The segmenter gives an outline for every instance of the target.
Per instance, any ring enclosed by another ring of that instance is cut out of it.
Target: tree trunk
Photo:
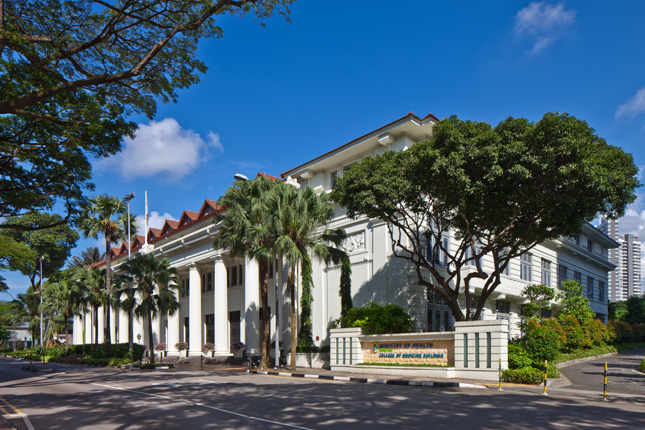
[[[152,322],[151,312],[152,311],[148,310],[148,329],[149,341],[149,345],[150,363],[153,364],[155,363],[154,351],[153,344],[153,340],[152,333],[153,335]]]
[[[94,339],[95,345],[99,346],[98,345],[98,307],[96,304],[94,307],[94,329],[95,335]]]
[[[128,315],[128,334],[129,350],[133,352],[133,310],[129,310]]]
[[[262,319],[261,323],[262,337],[262,342],[261,346],[262,356],[260,363],[260,369],[269,366],[270,360],[270,315],[268,303],[268,262],[260,262],[261,296]]]
[[[297,325],[295,307],[295,275],[295,265],[292,265],[289,272],[288,279],[288,287],[290,291],[290,342],[291,356],[290,363],[291,371],[294,372],[296,371],[296,358],[297,336]]]
[[[68,320],[69,319],[65,318],[65,337],[66,349],[66,353],[69,352],[68,332]]]
[[[105,330],[104,341],[110,344],[111,342],[110,308],[111,290],[111,256],[110,239],[112,238],[105,234],[106,244],[106,292],[107,296],[106,303],[106,307]]]

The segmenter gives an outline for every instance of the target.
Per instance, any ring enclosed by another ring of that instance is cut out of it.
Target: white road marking
[[[22,417],[24,421],[26,426],[27,426],[28,430],[35,430],[29,419],[27,415],[23,415]]]
[[[201,381],[213,384],[221,384],[221,382],[211,381],[200,379],[198,380]]]
[[[200,403],[193,402],[189,400],[173,398],[144,392],[112,386],[94,383],[89,383],[89,384],[102,387],[132,392],[138,394],[146,395],[166,399],[175,402],[182,402],[203,407],[225,413],[253,420],[265,422],[282,426],[305,430],[313,430],[308,428],[259,418],[238,413],[218,408]],[[28,430],[34,430],[33,427]]]

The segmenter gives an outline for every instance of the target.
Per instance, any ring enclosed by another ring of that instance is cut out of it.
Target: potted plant
[[[175,344],[175,347],[178,351],[179,349],[180,357],[184,358],[187,356],[188,346],[189,348],[188,343],[184,342],[179,342]]]
[[[213,357],[213,352],[215,348],[215,345],[212,343],[205,343],[202,347],[202,352],[208,357]]]
[[[163,359],[165,352],[167,349],[167,344],[165,343],[160,343],[155,347],[155,351],[159,351],[160,361],[161,366],[163,366]]]
[[[234,353],[235,357],[241,358],[244,354],[244,352],[246,349],[246,345],[242,342],[237,342],[232,344],[231,344],[230,348]]]

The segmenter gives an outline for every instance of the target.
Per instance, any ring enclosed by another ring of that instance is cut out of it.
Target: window
[[[544,318],[551,318],[552,314],[552,313],[551,309],[542,308],[541,311],[541,317]]]
[[[541,267],[542,271],[541,278],[541,283],[546,286],[551,286],[551,262],[547,260],[543,259],[541,261]]]
[[[474,310],[475,308],[476,310],[480,297],[475,295],[469,295],[469,300],[470,308]]]
[[[599,294],[599,298],[597,299],[601,302],[605,302],[605,284],[603,281],[599,281],[598,284]]]
[[[574,239],[575,244],[579,246],[580,246],[580,236],[579,234],[575,234]]]
[[[464,264],[472,266],[476,266],[476,263],[474,258],[472,258],[473,256],[472,247],[468,245],[465,251],[465,255],[464,256],[465,260],[472,259],[468,261]]]
[[[593,278],[588,276],[587,279],[587,297],[589,300],[593,300],[594,298],[594,280]]]
[[[233,266],[232,268],[231,266],[231,286],[237,286],[238,284],[238,268],[237,266]]]
[[[530,253],[526,253],[521,256],[521,265],[520,267],[521,271],[520,276],[522,280],[528,281],[532,281],[532,256]]]
[[[582,276],[580,272],[574,271],[574,281],[579,282],[577,283],[582,284]]]
[[[439,243],[435,241],[434,237],[428,237],[426,244],[426,257],[427,261],[435,264],[436,265],[447,266],[448,258],[446,252],[442,251]],[[442,247],[447,250],[448,244],[448,238],[442,238]]]
[[[243,265],[239,265],[239,280],[238,285],[244,285],[244,267]]]
[[[431,287],[427,287],[426,292],[428,304],[436,304],[441,305],[445,304],[439,293],[433,288]]]
[[[212,291],[213,287],[213,273],[211,272],[210,271],[207,275],[206,290],[208,291]]]
[[[226,270],[227,286],[231,286],[230,272],[230,268],[227,267]]]
[[[566,281],[567,279],[567,267],[562,265],[558,265],[558,287],[562,289],[562,283]]]
[[[201,284],[201,291],[203,294],[206,290],[206,274],[202,274],[200,278]]]
[[[269,274],[269,279],[272,279],[274,275],[274,269],[273,260],[270,260],[269,263],[269,268],[268,266]]]
[[[335,171],[331,173],[331,178],[332,188],[334,188],[337,182],[337,179],[338,173],[339,172]]]
[[[354,164],[355,163],[353,163],[349,165],[344,167],[343,169],[343,173],[347,172]]]
[[[510,301],[498,300],[496,302],[496,309],[498,313],[506,313],[506,314],[510,313]]]
[[[593,241],[592,241],[588,239],[587,244],[587,249],[589,252],[593,252]]]

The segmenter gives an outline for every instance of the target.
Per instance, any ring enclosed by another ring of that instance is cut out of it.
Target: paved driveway
[[[596,360],[589,361],[573,365],[560,369],[560,372],[564,374],[573,384],[562,388],[578,390],[592,391],[602,393],[603,385],[604,363],[608,362],[608,393],[645,395],[645,375],[635,371],[639,364],[645,357],[645,348],[631,353],[617,355]]]

